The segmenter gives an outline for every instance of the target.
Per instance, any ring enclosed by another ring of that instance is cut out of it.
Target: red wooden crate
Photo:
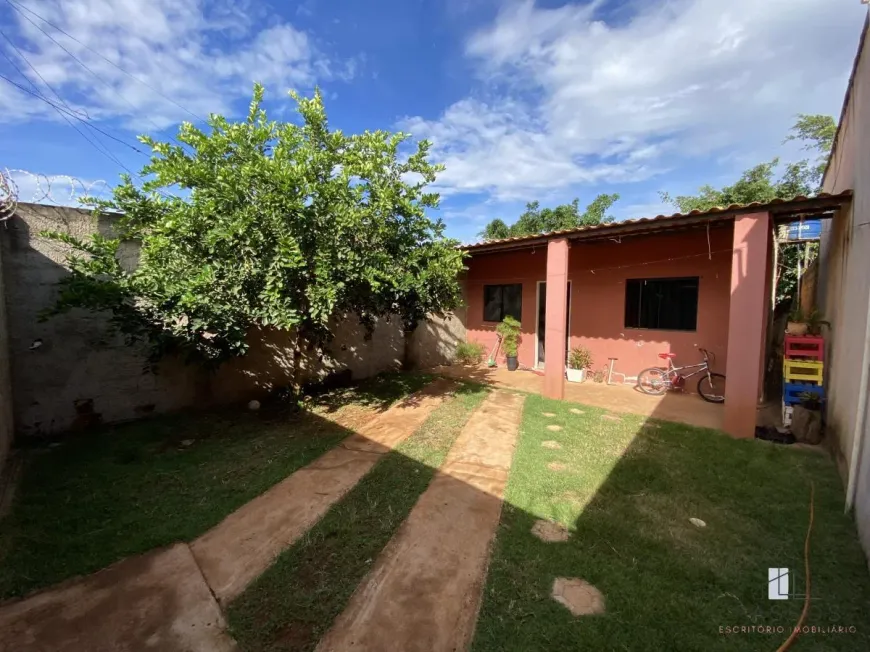
[[[815,336],[793,336],[787,335],[785,338],[785,359],[810,359],[822,362],[824,358],[824,338]]]

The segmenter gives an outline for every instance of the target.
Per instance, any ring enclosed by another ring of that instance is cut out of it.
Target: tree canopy
[[[428,315],[453,309],[461,299],[457,276],[463,267],[463,253],[444,234],[444,224],[426,215],[439,204],[438,194],[424,192],[441,168],[428,162],[429,144],[423,140],[409,157],[398,156],[406,134],[377,131],[351,135],[330,128],[320,92],[308,99],[292,94],[301,119],[298,124],[270,121],[262,107],[263,88],[257,84],[246,120],[232,122],[221,116],[211,115],[206,132],[186,122],[179,129],[176,144],[140,137],[153,153],[141,175],[148,181],[138,187],[127,175],[108,201],[94,202],[99,212],[116,211],[116,238],[95,235],[83,240],[59,233],[47,234],[73,247],[68,262],[72,273],[61,281],[56,313],[75,307],[110,311],[112,324],[131,339],[149,342],[153,360],[172,349],[194,360],[218,363],[247,352],[246,334],[254,327],[270,327],[295,332],[295,353],[306,347],[324,346],[331,338],[335,318],[352,312],[370,329],[376,318],[396,315],[409,331]],[[119,245],[127,239],[140,243],[138,267],[125,270],[118,258]]]
[[[803,143],[803,149],[816,154],[815,159],[805,159],[781,166],[778,158],[755,166],[745,171],[734,184],[717,189],[709,185],[702,186],[695,195],[672,196],[667,193],[661,193],[662,200],[673,205],[681,212],[689,212],[693,210],[708,210],[714,207],[755,202],[768,202],[776,198],[789,199],[799,195],[808,196],[819,192],[828,154],[831,150],[836,130],[836,124],[831,116],[799,114],[785,141],[798,141]],[[808,263],[816,256],[817,245],[783,244],[780,249],[780,258],[777,273],[777,301],[784,301],[793,297],[797,288],[797,258],[800,254]],[[782,166],[782,174],[776,176]]]
[[[571,203],[557,206],[553,208],[541,208],[538,201],[528,202],[525,211],[514,224],[508,226],[502,219],[495,219],[488,223],[479,235],[483,240],[490,240],[527,235],[602,223],[613,222],[613,217],[605,214],[619,198],[619,194],[600,194],[580,213],[579,199],[575,198]]]

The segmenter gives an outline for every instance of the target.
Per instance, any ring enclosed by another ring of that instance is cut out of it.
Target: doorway
[[[543,370],[545,361],[545,340],[546,304],[546,281],[538,281],[537,286],[537,305],[536,354],[535,367]],[[566,361],[569,348],[570,336],[571,304],[571,281],[567,281],[567,288],[566,337]]]

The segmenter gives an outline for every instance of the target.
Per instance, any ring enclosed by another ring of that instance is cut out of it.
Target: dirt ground
[[[500,515],[503,497],[521,419],[524,397],[510,392],[494,391],[471,417],[450,452],[444,464],[405,522],[377,560],[372,570],[354,594],[348,606],[318,646],[318,652],[351,650],[453,651],[465,649],[470,642],[479,606],[491,544]]]

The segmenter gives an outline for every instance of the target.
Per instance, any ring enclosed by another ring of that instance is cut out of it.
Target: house
[[[817,287],[817,302],[831,326],[826,342],[826,436],[837,459],[846,484],[846,509],[854,511],[857,527],[865,550],[870,557],[870,418],[868,402],[870,379],[870,49],[867,44],[870,21],[868,17],[865,24],[843,105],[834,144],[823,181],[824,191],[835,193],[847,188],[854,188],[853,199],[823,225]]]
[[[727,374],[724,429],[736,437],[753,437],[763,376],[766,335],[772,312],[772,290],[775,259],[774,228],[807,217],[829,219],[850,200],[850,190],[845,188],[835,194],[781,200],[619,222],[467,245],[469,257],[466,281],[466,338],[492,347],[496,341],[495,326],[507,314],[522,322],[522,339],[518,354],[520,365],[544,370],[544,395],[563,399],[566,353],[574,345],[590,348],[596,370],[605,367],[611,357],[618,372],[634,377],[641,369],[662,364],[659,353],[675,353],[677,364],[699,363],[701,346],[714,354],[713,370]]]

